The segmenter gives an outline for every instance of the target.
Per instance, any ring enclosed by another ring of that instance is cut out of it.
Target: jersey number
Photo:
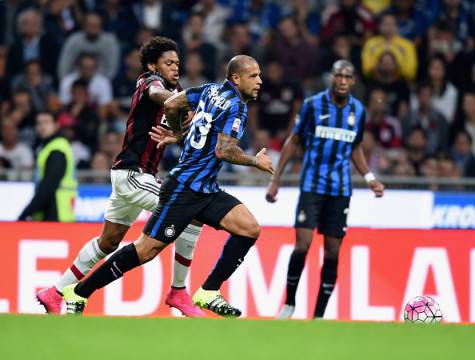
[[[189,133],[191,137],[190,142],[191,146],[196,149],[202,149],[206,142],[207,136],[210,130],[212,125],[213,119],[211,114],[204,111],[204,102],[201,100],[199,103],[198,107],[192,122],[193,124],[193,131]]]

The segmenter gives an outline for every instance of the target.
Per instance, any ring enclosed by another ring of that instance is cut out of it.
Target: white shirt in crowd
[[[110,80],[106,77],[100,73],[96,73],[92,78],[88,86],[89,100],[90,102],[100,106],[108,104],[112,101],[112,88]],[[61,104],[67,105],[71,102],[72,98],[72,86],[73,82],[79,78],[79,74],[77,72],[73,72],[62,79],[60,83],[60,89],[59,93]]]
[[[18,143],[13,149],[6,149],[0,142],[0,158],[3,158],[9,161],[14,169],[29,169],[33,168],[34,163],[34,159],[32,150],[26,145],[22,143]]]

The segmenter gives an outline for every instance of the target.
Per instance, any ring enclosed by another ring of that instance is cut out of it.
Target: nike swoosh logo
[[[322,120],[329,118],[331,116],[328,114],[324,114],[326,115],[321,115],[320,114],[319,119]]]

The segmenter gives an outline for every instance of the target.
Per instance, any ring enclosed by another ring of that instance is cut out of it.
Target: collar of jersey
[[[223,82],[223,86],[225,86],[229,88],[239,97],[240,97],[240,93],[239,92],[233,83],[232,83],[227,79],[226,78]]]
[[[329,89],[328,87],[325,93],[325,97],[326,96],[330,104],[337,108],[340,108],[339,106],[336,105],[333,101],[331,97],[330,91],[330,87]],[[345,108],[347,106],[351,105],[353,102],[353,97],[350,93],[348,96],[348,102],[342,107],[341,108]]]

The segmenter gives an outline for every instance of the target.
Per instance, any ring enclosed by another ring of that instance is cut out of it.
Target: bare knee
[[[103,233],[99,238],[98,243],[100,248],[104,253],[109,254],[115,251],[118,247],[123,238],[123,234],[113,233],[111,234],[107,233]]]

